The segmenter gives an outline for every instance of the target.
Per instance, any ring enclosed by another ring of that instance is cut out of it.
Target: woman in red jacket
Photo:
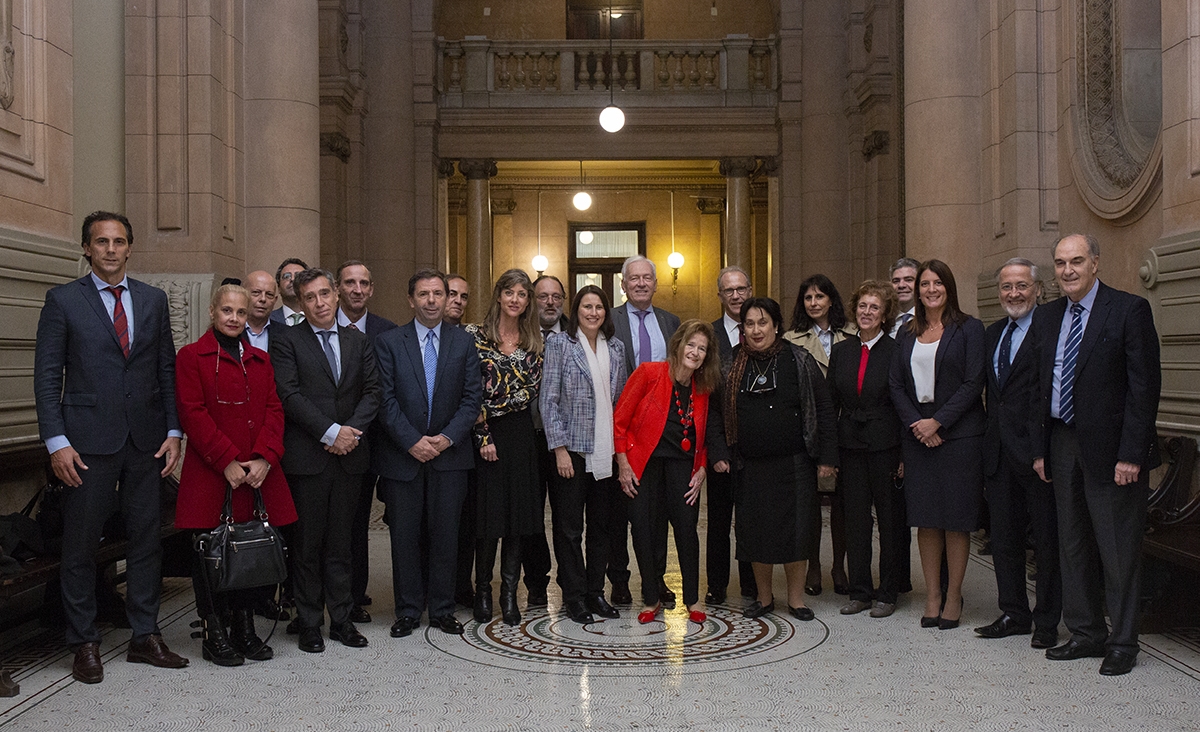
[[[673,527],[683,583],[683,598],[693,622],[702,623],[707,619],[698,594],[699,542],[697,532],[698,502],[705,475],[706,458],[705,435],[709,396],[720,381],[720,365],[713,327],[699,319],[685,321],[668,341],[666,362],[645,362],[632,373],[614,411],[614,443],[621,487],[630,500],[628,512],[641,582],[644,609],[638,616],[639,623],[653,622],[661,608],[659,597],[662,577],[656,557],[666,555],[667,522]]]
[[[248,292],[238,285],[223,285],[214,292],[210,307],[213,328],[177,353],[176,397],[180,423],[188,438],[176,506],[175,527],[199,532],[210,530],[219,523],[228,483],[233,485],[233,520],[239,522],[250,520],[253,510],[253,487],[259,487],[272,525],[292,524],[298,517],[279,460],[283,452],[283,415],[269,355],[243,341],[249,302]],[[274,651],[255,634],[253,607],[264,597],[267,587],[228,593],[210,593],[197,557],[193,579],[198,611],[205,628],[202,652],[204,658],[222,666],[241,665],[246,657],[263,661],[272,657]],[[227,618],[232,627],[226,634]]]

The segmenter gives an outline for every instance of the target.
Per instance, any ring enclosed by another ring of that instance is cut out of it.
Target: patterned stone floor
[[[107,630],[103,644],[107,680],[93,687],[73,682],[61,634],[29,625],[0,632],[2,663],[21,685],[21,696],[0,700],[0,727],[17,730],[110,729],[185,730],[627,730],[1186,730],[1200,730],[1200,629],[1144,637],[1138,668],[1128,676],[1112,679],[1097,675],[1098,659],[1054,664],[1028,646],[1028,636],[988,642],[975,637],[970,627],[990,622],[997,615],[990,558],[973,555],[966,582],[963,626],[953,631],[919,629],[920,588],[887,620],[837,614],[844,599],[830,592],[809,600],[818,620],[804,624],[780,614],[749,622],[740,616],[741,598],[711,609],[706,625],[689,624],[684,610],[668,611],[663,621],[640,627],[627,609],[622,619],[582,627],[559,616],[555,585],[551,585],[551,608],[527,612],[522,626],[511,630],[497,619],[480,627],[461,609],[468,633],[458,638],[425,628],[407,639],[391,639],[387,533],[372,532],[374,623],[360,627],[372,643],[359,651],[331,643],[320,657],[301,653],[281,626],[272,642],[277,658],[227,670],[203,661],[187,624],[194,618],[190,587],[179,579],[166,582],[161,622],[168,644],[193,659],[184,671],[164,671],[123,661],[129,631]],[[776,571],[775,595],[785,597],[782,572]],[[678,592],[678,574],[667,579]]]

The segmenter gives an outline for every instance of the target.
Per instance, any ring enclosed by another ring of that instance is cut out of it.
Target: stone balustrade
[[[742,34],[713,41],[652,40],[616,40],[611,49],[607,41],[569,40],[502,41],[473,36],[456,41],[438,40],[437,88],[441,107],[466,107],[593,106],[600,95],[621,94],[620,103],[643,107],[664,104],[671,106],[772,106],[778,102],[777,38],[753,39]]]

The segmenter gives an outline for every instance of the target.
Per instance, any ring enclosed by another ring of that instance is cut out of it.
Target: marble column
[[[253,71],[245,75],[244,125],[246,138],[256,142],[245,150],[246,270],[264,269],[273,271],[284,258],[295,255],[314,265],[320,261],[320,166],[319,161],[318,4],[299,0],[256,0],[245,4],[245,69]]]
[[[725,266],[738,265],[750,272],[753,266],[752,239],[752,213],[749,177],[757,166],[757,160],[751,157],[724,158],[720,162],[720,172],[726,179],[726,200],[725,239],[726,247]]]
[[[495,160],[479,159],[465,159],[459,161],[459,170],[466,179],[466,199],[465,204],[467,224],[465,277],[471,286],[473,296],[469,302],[466,317],[468,322],[481,322],[488,306],[493,281],[492,272],[492,227],[490,189],[490,178],[498,174]]]

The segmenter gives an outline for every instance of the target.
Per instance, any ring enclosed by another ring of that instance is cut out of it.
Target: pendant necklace
[[[772,361],[767,361],[767,368],[764,370],[759,370],[757,362],[751,361],[757,376],[754,380],[754,384],[760,387],[766,384],[768,380],[767,375],[771,368]]]
[[[694,424],[693,413],[693,394],[689,390],[688,403],[685,411],[680,398],[678,387],[673,387],[673,393],[676,410],[683,427],[683,437],[680,444],[681,448],[686,453],[690,453],[692,447],[692,443],[688,436],[689,428]]]

